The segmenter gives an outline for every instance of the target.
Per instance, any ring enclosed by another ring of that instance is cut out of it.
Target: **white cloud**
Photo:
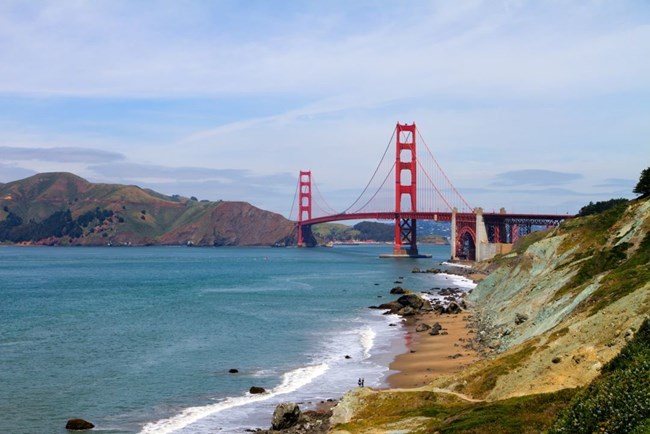
[[[650,25],[633,21],[623,26],[606,25],[608,8],[595,8],[600,14],[584,18],[581,5],[536,7],[529,4],[474,2],[435,3],[433,9],[419,2],[392,20],[384,18],[353,29],[354,17],[326,14],[343,21],[349,28],[336,27],[340,35],[330,34],[328,21],[312,17],[294,27],[292,21],[271,37],[263,39],[261,30],[250,29],[254,37],[237,41],[221,32],[175,34],[165,30],[202,23],[191,6],[187,12],[172,3],[162,3],[143,14],[143,6],[130,2],[113,5],[109,2],[73,3],[51,2],[45,8],[19,13],[6,10],[0,33],[3,61],[0,70],[0,91],[31,94],[128,97],[139,96],[160,97],[197,95],[305,93],[322,97],[333,93],[380,97],[385,100],[424,94],[448,94],[483,98],[498,97],[544,96],[551,91],[572,95],[600,91],[605,83],[608,91],[632,88],[650,83]],[[244,10],[230,18],[237,22],[246,23]],[[569,25],[570,18],[591,20],[588,24]],[[536,13],[543,13],[539,22]]]
[[[3,2],[0,6],[0,109],[7,119],[13,117],[11,102],[3,103],[3,98],[22,98],[50,103],[53,111],[65,112],[67,100],[118,101],[143,101],[163,107],[171,101],[196,99],[230,105],[222,116],[172,107],[159,118],[97,111],[94,116],[100,128],[94,133],[75,125],[73,112],[65,128],[28,114],[14,122],[3,121],[0,146],[23,147],[75,147],[125,155],[121,175],[95,171],[87,165],[29,162],[28,170],[75,168],[83,176],[99,176],[105,181],[129,176],[138,167],[177,169],[174,176],[186,186],[209,182],[186,168],[204,168],[214,174],[232,170],[261,177],[312,169],[324,193],[363,188],[378,161],[396,121],[416,122],[432,150],[456,185],[462,189],[488,183],[496,174],[532,168],[585,175],[566,186],[572,191],[587,191],[607,178],[629,178],[648,163],[650,72],[650,8],[641,2],[534,2],[454,1],[412,2],[406,9],[400,4],[326,2],[246,5],[245,10],[233,3],[96,1],[92,2]],[[473,193],[472,204],[501,201],[532,207],[527,195],[493,196],[489,192]],[[137,134],[113,132],[113,124],[138,125]],[[275,194],[278,210],[292,197],[293,191]],[[242,199],[258,197],[252,183],[241,189]],[[147,179],[166,180],[165,173]]]

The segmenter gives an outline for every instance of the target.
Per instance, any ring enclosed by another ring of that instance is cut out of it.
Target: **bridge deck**
[[[330,222],[350,220],[357,220],[372,219],[381,220],[410,219],[444,221],[452,221],[452,212],[369,212],[367,213],[345,213],[318,217],[301,221],[301,225],[311,225]],[[527,223],[537,225],[544,225],[553,224],[572,217],[571,215],[551,214],[495,213],[483,213],[483,217],[486,222],[493,223],[502,222],[506,223],[521,224]],[[472,213],[456,213],[456,220],[460,222],[472,222],[476,220],[476,214]]]

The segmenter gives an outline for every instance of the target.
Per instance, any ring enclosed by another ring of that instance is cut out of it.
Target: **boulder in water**
[[[254,394],[261,394],[266,393],[266,390],[262,387],[253,386],[249,389],[249,393]]]
[[[382,304],[376,307],[379,309],[387,309],[392,313],[397,313],[403,306],[403,305],[396,301],[392,301],[392,302]]]
[[[79,418],[75,418],[73,419],[69,419],[66,424],[65,428],[68,430],[86,430],[94,428],[94,424],[83,419]]]

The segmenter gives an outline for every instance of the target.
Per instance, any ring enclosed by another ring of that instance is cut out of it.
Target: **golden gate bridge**
[[[421,257],[417,245],[417,220],[447,221],[451,223],[450,252],[451,259],[483,260],[500,253],[507,253],[520,236],[530,233],[535,226],[554,226],[573,216],[542,214],[511,214],[502,209],[499,213],[484,213],[482,208],[472,208],[448,177],[419,133],[415,124],[402,124],[398,122],[379,162],[366,186],[347,209],[337,211],[329,205],[322,195],[310,171],[300,171],[290,218],[297,209],[297,246],[316,245],[311,229],[312,225],[329,222],[366,219],[394,221],[395,232],[393,250],[392,257]],[[394,148],[394,160],[389,151]]]

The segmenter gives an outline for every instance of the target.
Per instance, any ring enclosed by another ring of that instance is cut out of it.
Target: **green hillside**
[[[175,245],[181,244],[202,245],[270,245],[289,242],[294,238],[294,225],[281,215],[258,209],[245,202],[200,202],[180,196],[168,196],[132,185],[95,184],[70,173],[43,173],[21,180],[0,185],[0,243],[60,245],[147,245],[152,244]]]

